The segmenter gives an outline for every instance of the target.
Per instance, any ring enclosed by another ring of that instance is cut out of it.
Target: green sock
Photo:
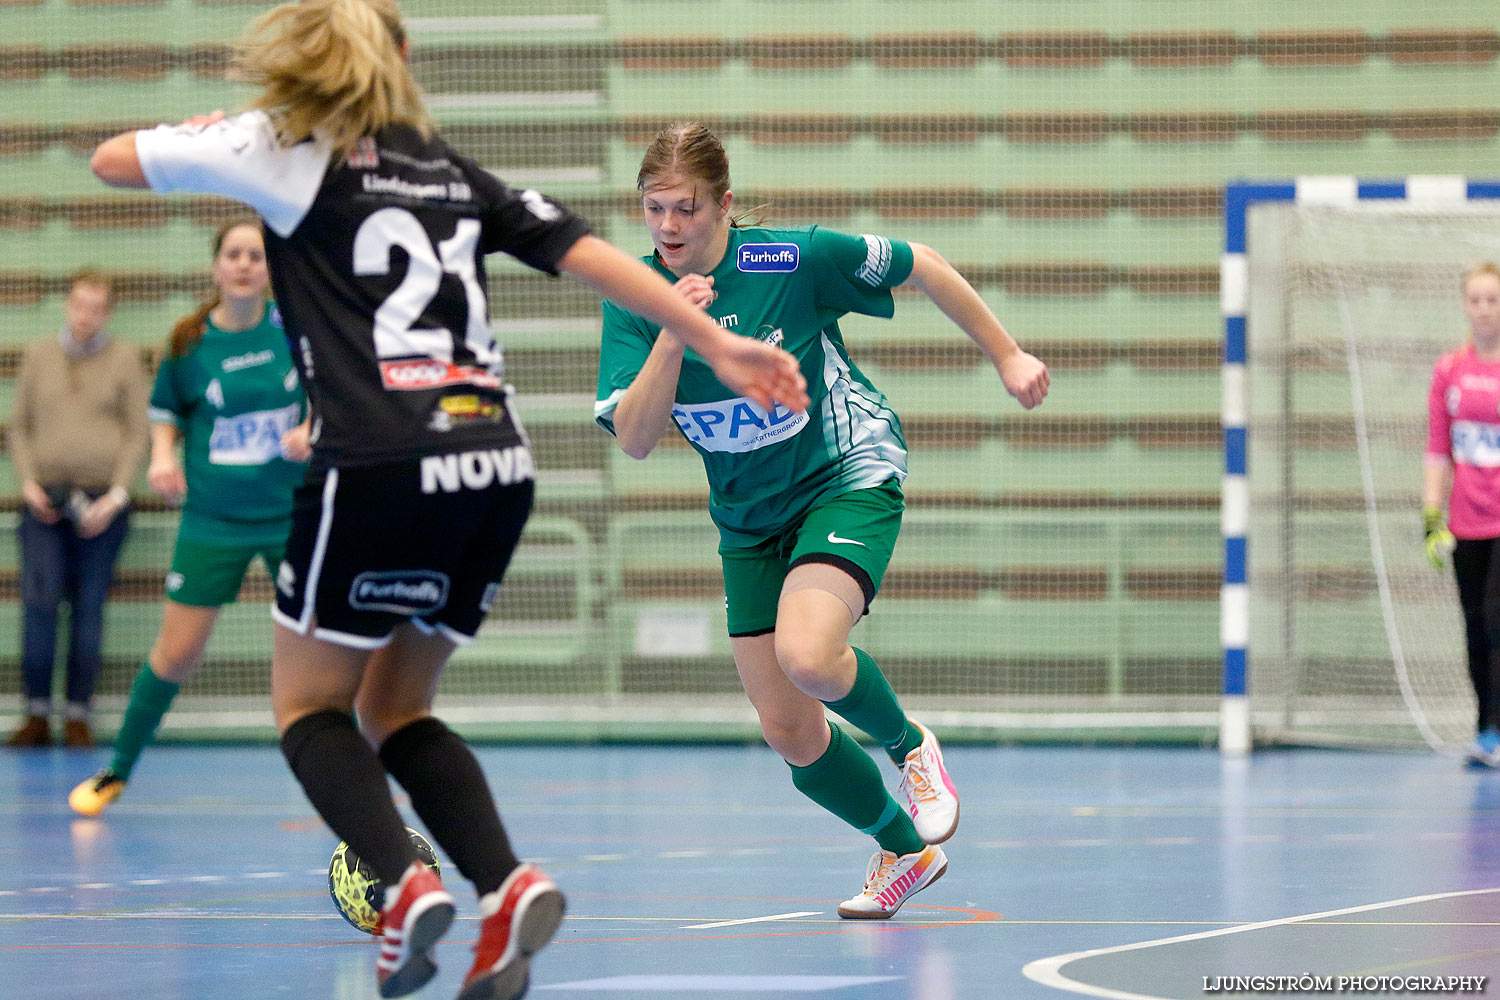
[[[151,742],[162,719],[169,709],[180,688],[179,684],[162,680],[152,671],[149,662],[144,662],[133,684],[130,699],[114,744],[114,755],[111,768],[122,780],[128,780],[135,763],[146,746]]]
[[[874,837],[881,848],[901,855],[922,851],[926,845],[917,833],[907,812],[898,805],[886,789],[876,764],[856,741],[846,736],[839,727],[830,723],[830,744],[824,755],[805,767],[790,765],[794,786],[813,801],[860,831]]]
[[[840,700],[825,702],[827,707],[868,734],[882,745],[893,762],[899,765],[903,764],[907,754],[922,743],[922,733],[907,717],[890,685],[872,656],[860,649],[853,648],[857,665],[856,677],[851,691]]]

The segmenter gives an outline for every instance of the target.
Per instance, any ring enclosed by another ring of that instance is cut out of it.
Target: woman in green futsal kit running
[[[778,229],[747,225],[732,215],[728,159],[717,137],[697,123],[678,123],[658,134],[645,155],[638,177],[645,220],[655,248],[647,262],[729,331],[780,346],[798,358],[813,402],[806,413],[761,407],[729,390],[670,332],[606,300],[595,418],[633,458],[645,458],[672,423],[702,456],[710,485],[710,512],[718,530],[735,664],[768,743],[789,763],[798,790],[878,843],[862,891],[838,907],[843,918],[891,918],[906,900],[945,873],[947,861],[940,847],[956,830],[960,806],[935,736],[908,716],[872,656],[849,645],[849,633],[875,596],[894,546],[904,508],[906,447],[897,415],[849,358],[836,320],[849,312],[890,318],[894,310],[891,288],[908,285],[925,294],[986,353],[1009,393],[1028,409],[1040,404],[1050,388],[1046,366],[1017,346],[969,283],[930,247],[874,236],[851,236],[820,228]],[[878,768],[856,742],[826,720],[825,706],[878,740],[902,775],[905,810],[887,792]]]
[[[154,736],[179,689],[201,663],[221,607],[236,600],[246,570],[258,554],[273,575],[279,566],[289,529],[293,490],[302,480],[309,454],[306,406],[275,305],[268,300],[269,277],[259,221],[247,217],[219,229],[213,242],[213,295],[197,311],[181,318],[173,328],[151,395],[151,454],[148,483],[164,499],[184,501],[159,634],[133,685],[110,764],[77,786],[68,797],[71,807],[81,815],[96,816],[122,794],[142,751]],[[177,457],[177,442],[183,442],[182,462]]]

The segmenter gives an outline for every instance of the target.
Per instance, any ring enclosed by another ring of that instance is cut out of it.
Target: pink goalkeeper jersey
[[[1476,359],[1471,345],[1467,344],[1439,358],[1434,367],[1428,398],[1429,426],[1426,453],[1451,458],[1454,466],[1452,494],[1449,501],[1448,524],[1455,537],[1466,539],[1490,539],[1500,537],[1500,361],[1488,362]]]

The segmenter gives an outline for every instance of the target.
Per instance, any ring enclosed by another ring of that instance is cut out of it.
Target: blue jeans
[[[21,598],[23,605],[22,672],[23,696],[29,701],[50,701],[60,605],[66,598],[72,611],[67,667],[66,699],[71,704],[89,705],[102,663],[103,611],[117,558],[128,529],[129,507],[122,511],[104,531],[92,538],[79,538],[72,522],[65,518],[52,525],[42,523],[23,505],[18,531],[21,551]]]

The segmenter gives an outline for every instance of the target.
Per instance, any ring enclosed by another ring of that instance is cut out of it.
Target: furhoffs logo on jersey
[[[738,247],[736,260],[738,270],[745,272],[770,273],[788,273],[797,270],[799,262],[799,248],[797,244],[789,243],[747,243]]]
[[[433,494],[437,492],[454,493],[462,489],[482,490],[497,482],[502,486],[534,478],[534,466],[531,454],[526,447],[518,445],[502,449],[478,450],[423,457],[420,464],[421,490],[424,494]]]
[[[381,362],[380,367],[382,382],[385,388],[395,390],[423,390],[463,384],[486,388],[499,388],[502,384],[500,379],[486,370],[430,358],[419,358],[399,361]]]
[[[439,610],[446,604],[450,583],[448,575],[436,571],[417,569],[369,571],[358,574],[352,582],[349,597],[349,604],[352,608],[411,615],[426,614]]]

